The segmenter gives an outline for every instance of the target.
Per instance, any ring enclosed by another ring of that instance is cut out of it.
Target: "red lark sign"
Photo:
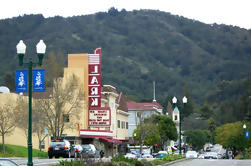
[[[90,54],[88,55],[89,63],[89,89],[89,109],[94,108],[101,107],[101,48],[97,48],[95,51],[95,54]]]

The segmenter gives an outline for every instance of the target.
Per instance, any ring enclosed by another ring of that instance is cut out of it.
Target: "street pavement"
[[[215,159],[196,159],[192,160],[187,160],[185,161],[172,164],[170,165],[173,166],[251,166],[251,160],[231,160]]]
[[[33,165],[36,166],[49,166],[59,163],[60,160],[66,160],[64,159],[43,159],[33,158]],[[27,158],[9,158],[20,166],[26,166],[28,161]]]
[[[45,159],[33,158],[33,165],[36,166],[49,166],[54,165],[58,163],[60,162],[58,161],[65,160],[74,160],[74,158],[69,159],[63,158],[58,159],[52,158],[54,159],[47,159],[49,158]],[[8,158],[10,159],[16,163],[20,166],[26,166],[28,161],[27,158],[21,158],[15,157],[13,158]],[[107,162],[110,161],[110,158],[103,158],[102,160],[103,162]],[[96,161],[102,161],[98,158],[95,158],[97,159],[93,159]]]

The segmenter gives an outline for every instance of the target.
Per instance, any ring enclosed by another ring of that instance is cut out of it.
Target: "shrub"
[[[114,162],[100,162],[93,164],[93,166],[118,166],[118,164]]]
[[[74,160],[69,160],[71,161],[67,160],[63,160],[59,161],[59,164],[54,165],[57,166],[86,166],[83,162]]]
[[[146,159],[143,159],[138,162],[140,162],[140,166],[142,165],[143,166],[153,166],[153,164],[152,163],[147,161]]]
[[[114,162],[118,162],[123,161],[129,163],[130,163],[130,165],[134,164],[135,165],[138,160],[137,159],[133,159],[127,158],[122,155],[120,155],[116,157],[113,157],[111,161]]]
[[[154,165],[161,165],[165,163],[167,163],[161,159],[156,159],[150,162]]]
[[[119,166],[130,166],[130,164],[124,161],[121,161],[116,164]]]

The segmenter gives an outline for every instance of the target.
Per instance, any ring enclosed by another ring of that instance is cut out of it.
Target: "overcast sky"
[[[0,19],[15,17],[20,15],[27,14],[42,14],[46,17],[52,17],[56,15],[66,17],[71,16],[91,14],[101,11],[108,11],[109,8],[114,7],[120,10],[124,8],[128,11],[142,9],[156,9],[162,11],[170,12],[171,14],[183,16],[187,18],[198,20],[202,22],[211,24],[212,23],[224,24],[237,26],[248,29],[251,29],[251,0],[2,0],[0,7]]]

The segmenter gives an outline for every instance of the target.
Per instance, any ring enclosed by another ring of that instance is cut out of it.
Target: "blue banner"
[[[33,92],[44,92],[45,90],[45,79],[44,75],[45,71],[44,69],[33,69]]]
[[[249,131],[245,131],[245,137],[248,138],[249,138],[249,134],[250,136]]]
[[[28,84],[27,79],[28,81],[27,76],[27,72],[28,74],[27,70],[16,70],[15,76],[16,84],[15,82],[16,86],[16,92],[27,92],[28,90],[28,86],[27,86]]]

